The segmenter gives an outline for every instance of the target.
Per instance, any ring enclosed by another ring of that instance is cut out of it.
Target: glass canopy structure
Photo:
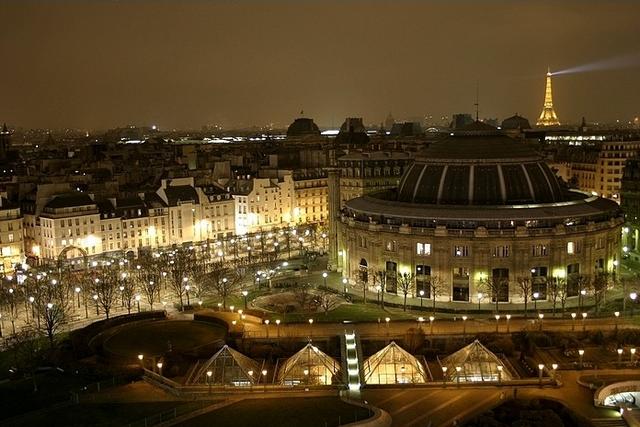
[[[420,362],[419,360],[392,341],[391,343],[365,360],[363,364],[364,382],[367,384],[413,384],[424,383],[428,381],[424,366]]]
[[[260,375],[260,365],[254,360],[231,348],[227,345],[225,345],[200,367],[195,375],[191,377],[190,384],[221,385],[248,386],[257,383]]]
[[[340,377],[340,365],[337,361],[309,343],[296,353],[285,361],[279,370],[278,377],[278,382],[283,385],[329,385],[341,382]]]
[[[513,375],[506,369],[502,360],[484,346],[477,339],[475,341],[452,354],[444,358],[440,362],[441,366],[446,369],[447,376],[450,381],[469,382],[498,381],[507,381],[512,379]]]

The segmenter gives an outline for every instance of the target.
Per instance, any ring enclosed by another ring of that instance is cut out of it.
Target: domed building
[[[318,136],[321,134],[319,128],[311,118],[306,118],[302,117],[294,120],[294,122],[288,127],[287,132],[287,137],[295,137]]]
[[[531,129],[529,121],[524,117],[520,116],[516,113],[515,115],[508,118],[502,121],[501,125],[501,129],[507,131],[514,130],[523,131],[521,130]]]
[[[435,289],[437,301],[472,302],[519,302],[522,298],[517,282],[527,279],[541,300],[548,298],[547,284],[551,278],[566,280],[569,295],[579,295],[577,276],[605,272],[614,273],[620,257],[622,216],[618,205],[613,201],[570,190],[558,179],[534,148],[485,127],[475,126],[431,144],[404,173],[397,188],[356,198],[346,202],[337,222],[337,247],[335,264],[351,282],[367,283],[371,287],[383,287],[387,292],[398,293],[398,278],[404,273],[416,274],[413,295],[431,299]]]

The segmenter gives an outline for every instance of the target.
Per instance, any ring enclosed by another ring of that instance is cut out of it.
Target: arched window
[[[360,260],[359,267],[360,281],[365,284],[369,283],[368,282],[368,265],[367,260],[363,258]]]

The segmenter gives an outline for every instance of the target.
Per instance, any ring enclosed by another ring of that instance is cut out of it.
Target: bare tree
[[[134,271],[132,279],[134,280],[137,288],[145,298],[150,307],[153,311],[153,305],[155,301],[160,299],[160,295],[161,281],[162,277],[160,271],[160,265],[151,258],[141,259]]]
[[[495,304],[495,312],[498,313],[499,311],[499,306],[500,296],[503,289],[505,285],[504,279],[499,278],[495,279],[490,277],[479,280],[479,288],[485,293],[491,296],[492,300]]]
[[[444,295],[448,292],[448,285],[446,281],[442,277],[438,275],[430,276],[429,283],[430,295],[432,299],[432,310],[435,315],[437,297]]]
[[[415,274],[410,272],[406,272],[399,275],[398,280],[398,285],[399,289],[403,295],[403,311],[406,311],[407,301],[407,297],[409,293],[411,293],[414,288]]]
[[[553,307],[553,313],[555,316],[557,304],[559,301],[561,308],[561,317],[564,317],[566,303],[568,296],[568,287],[566,278],[554,277],[549,280],[548,285],[549,293],[551,296]]]
[[[519,277],[516,279],[516,283],[519,296],[523,299],[524,305],[524,313],[525,319],[528,315],[528,311],[527,311],[529,299],[532,295],[532,282],[530,278],[525,276],[526,277]]]
[[[323,309],[324,315],[326,316],[328,312],[332,310],[337,307],[340,303],[340,301],[335,293],[323,288],[320,292],[318,296],[318,303],[319,307]]]
[[[166,269],[166,279],[169,287],[179,301],[181,310],[184,310],[184,298],[186,290],[185,287],[190,277],[197,275],[200,267],[198,260],[193,251],[186,248],[175,248],[174,250],[165,252],[160,256],[159,261],[162,266]]]
[[[591,283],[591,289],[593,293],[595,309],[595,313],[599,313],[599,308],[604,299],[609,286],[612,280],[612,278],[610,274],[606,272],[598,272]]]
[[[36,327],[46,335],[52,348],[54,345],[55,334],[67,323],[70,310],[70,301],[67,293],[62,285],[58,283],[54,284],[41,281],[38,282],[38,287],[34,289],[35,294],[33,303],[35,307],[36,323]]]
[[[226,308],[228,298],[234,294],[238,293],[240,289],[242,280],[242,276],[237,270],[226,267],[224,267],[216,272],[209,280],[209,284],[215,292],[216,295],[222,299],[223,308]]]
[[[364,280],[365,279],[362,274],[362,273],[359,269],[355,269],[352,274],[352,275],[355,279],[353,282],[353,286],[359,289],[362,289],[363,295],[363,304],[366,304],[366,299],[367,291],[368,285],[369,287],[368,281]]]
[[[384,308],[384,295],[386,287],[387,281],[387,273],[383,269],[378,271],[374,272],[374,285],[378,288],[380,296],[380,304],[381,308]]]
[[[314,303],[314,296],[310,289],[312,289],[311,285],[307,283],[296,286],[293,290],[294,298],[295,300],[303,311],[311,311],[313,307]]]
[[[112,308],[115,303],[120,284],[120,278],[118,269],[112,266],[104,266],[95,272],[95,276],[91,278],[90,287],[95,303],[104,311],[107,319],[109,318]]]
[[[42,358],[43,351],[40,338],[38,332],[34,329],[27,326],[21,330],[6,339],[7,354],[11,356],[12,360],[12,364],[18,371],[26,374],[31,377],[33,386],[33,393],[38,391],[36,371]]]

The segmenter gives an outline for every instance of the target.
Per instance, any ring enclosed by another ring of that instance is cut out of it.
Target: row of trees
[[[593,298],[595,311],[599,312],[601,305],[605,299],[607,291],[622,281],[625,296],[627,283],[623,280],[618,281],[614,275],[606,272],[600,272],[592,276],[577,274],[568,277],[570,278],[552,277],[536,282],[530,277],[517,277],[514,283],[515,294],[522,299],[526,316],[529,304],[534,300],[545,300],[551,303],[554,316],[558,308],[564,317],[567,299],[572,296],[579,296],[581,305],[588,294]],[[392,279],[386,270],[379,270],[372,273],[373,288],[378,292],[380,305],[384,306],[384,290],[389,291],[389,280],[395,280],[394,287],[398,294],[403,296],[403,308],[406,312],[408,296],[419,296],[417,276],[408,272],[395,275]],[[476,289],[488,297],[495,305],[495,311],[499,312],[499,303],[508,301],[510,283],[507,279],[491,278],[484,278],[478,282]],[[434,275],[420,282],[423,292],[431,301],[433,311],[435,311],[437,299],[450,293],[450,284],[440,276]],[[363,291],[363,301],[367,300],[367,291],[371,289],[368,271],[365,275],[361,270],[356,270],[351,274],[355,279],[351,285]]]

